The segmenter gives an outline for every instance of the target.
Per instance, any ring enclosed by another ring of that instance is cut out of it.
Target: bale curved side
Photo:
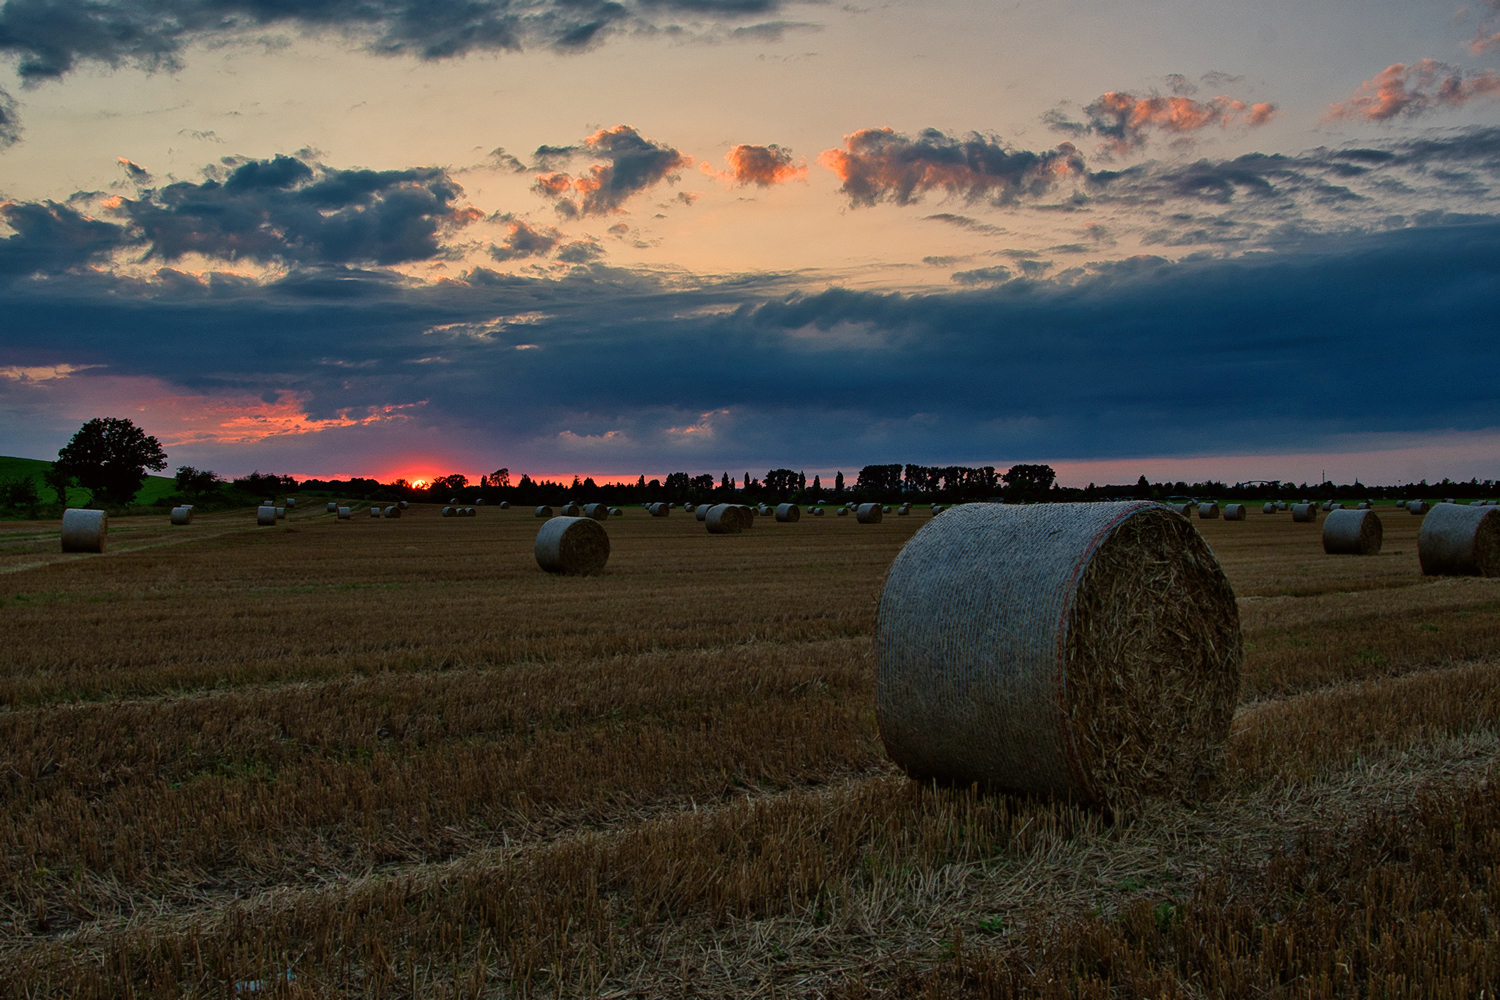
[[[257,509],[257,526],[274,526],[276,519],[276,510],[274,506],[261,505]]]
[[[70,508],[64,511],[61,529],[61,552],[104,553],[107,547],[108,525],[108,514],[100,510]]]
[[[926,524],[892,563],[880,601],[877,628],[877,720],[889,756],[912,776],[1024,793],[1048,793],[1105,805],[1146,793],[1184,793],[1210,778],[1220,765],[1239,686],[1242,646],[1235,597],[1215,557],[1190,522],[1151,502],[961,506]]]
[[[547,572],[571,575],[585,575],[599,572],[607,562],[610,552],[609,535],[595,518],[560,516],[549,520],[539,529],[534,546],[534,555],[539,566]]]
[[[1315,504],[1309,503],[1292,505],[1292,519],[1294,522],[1315,523],[1317,519],[1318,508]]]
[[[774,517],[777,522],[795,522],[800,520],[801,514],[801,510],[798,505],[789,503],[784,503],[779,505],[775,508]]]
[[[1216,502],[1205,502],[1197,505],[1197,513],[1200,519],[1218,519],[1220,515],[1220,508]]]
[[[881,505],[873,503],[859,504],[855,511],[857,521],[862,524],[873,523],[881,523],[884,512]]]
[[[601,503],[584,504],[583,511],[584,516],[592,518],[596,520],[604,520],[608,518],[609,514],[609,510],[608,505]]]
[[[1383,541],[1383,526],[1378,516],[1373,511],[1356,509],[1335,509],[1324,520],[1322,538],[1324,550],[1326,554],[1375,555],[1380,552]]]
[[[336,515],[339,520],[347,520],[351,518],[352,512],[351,508],[346,506],[341,506],[337,508]]]
[[[1263,505],[1262,510],[1263,514],[1273,514],[1277,512],[1279,508],[1274,502],[1268,502]]]
[[[337,513],[338,504],[335,502],[328,502],[326,505],[326,513]]]
[[[1245,520],[1246,514],[1245,505],[1241,504],[1228,504],[1223,509],[1223,520],[1229,520],[1240,521]]]
[[[1427,513],[1428,508],[1424,501],[1409,501],[1406,505],[1407,512],[1414,515],[1423,515]]]
[[[706,504],[698,504],[694,512],[695,519],[701,522],[705,520],[712,505]]]
[[[535,508],[534,512],[534,516],[538,518],[550,518],[554,516],[554,512],[550,506],[543,505]]]
[[[193,509],[189,507],[178,506],[173,508],[170,513],[170,523],[173,525],[187,525],[191,523],[193,513]]]
[[[1418,545],[1419,560],[1424,575],[1474,575],[1488,577],[1500,576],[1500,509],[1488,506],[1473,507],[1445,503],[1434,505],[1426,515],[1419,532]]]
[[[720,504],[710,508],[705,517],[705,525],[709,534],[729,534],[740,533],[752,525],[749,508],[742,505]]]

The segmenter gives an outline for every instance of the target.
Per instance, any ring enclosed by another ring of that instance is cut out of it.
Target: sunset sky
[[[481,474],[502,466],[539,476],[855,471],[869,463],[998,465],[1048,461],[1067,483],[1199,478],[1386,481],[1500,476],[1500,1],[1393,0],[894,2],[867,5],[771,0],[8,0],[0,5],[0,453],[50,459],[87,417],[128,416],[164,442],[172,465],[325,477]]]

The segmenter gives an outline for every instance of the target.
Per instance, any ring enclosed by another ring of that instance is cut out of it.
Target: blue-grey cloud
[[[21,128],[15,100],[6,90],[0,87],[0,150],[4,150],[18,141],[21,133]]]

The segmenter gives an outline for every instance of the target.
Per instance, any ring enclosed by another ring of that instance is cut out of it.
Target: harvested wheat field
[[[536,566],[532,510],[487,508],[465,520],[416,504],[400,519],[345,519],[301,504],[273,527],[257,528],[253,509],[169,527],[166,517],[113,519],[107,555],[61,555],[55,523],[0,527],[0,798],[5,877],[0,893],[0,997],[182,997],[832,996],[836,997],[1472,996],[1500,981],[1500,785],[1500,579],[1423,579],[1416,556],[1417,517],[1388,516],[1379,556],[1325,556],[1320,526],[1253,512],[1245,522],[1193,521],[1224,564],[1244,622],[1244,673],[1223,782],[1195,802],[1148,800],[1112,817],[1042,801],[914,785],[885,760],[875,725],[872,637],[884,572],[904,542],[930,518],[759,520],[741,535],[709,535],[694,517],[653,518],[637,508],[609,521],[610,561],[598,576],[554,576]]]

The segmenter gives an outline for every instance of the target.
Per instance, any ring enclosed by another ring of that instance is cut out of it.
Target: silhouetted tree
[[[86,422],[59,453],[55,466],[77,480],[80,486],[89,490],[95,500],[117,505],[129,504],[140,490],[148,471],[166,469],[167,457],[158,439],[148,435],[131,421],[123,418],[95,418]]]

